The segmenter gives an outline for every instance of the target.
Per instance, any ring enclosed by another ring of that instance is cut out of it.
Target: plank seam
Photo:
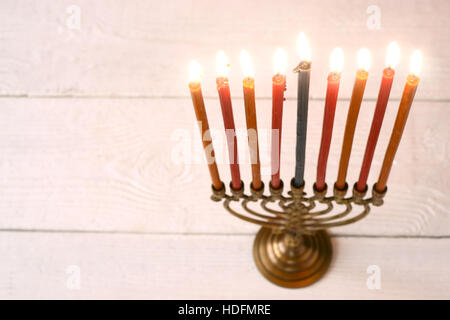
[[[253,236],[257,233],[218,233],[196,232],[189,233],[177,232],[142,232],[136,231],[92,230],[81,230],[73,229],[69,230],[45,229],[22,229],[18,228],[10,229],[0,229],[0,233],[56,233],[79,234],[89,234],[122,235],[146,235],[169,236],[222,236],[226,237],[231,236]],[[329,236],[336,238],[369,238],[392,239],[450,239],[450,235],[430,235],[426,236],[418,235],[383,235],[369,234],[365,235],[353,234],[332,234]]]
[[[156,100],[160,99],[175,100],[179,100],[192,99],[188,96],[165,96],[129,95],[33,95],[25,94],[9,95],[0,95],[0,99],[113,99],[131,99]],[[421,98],[417,98],[413,101],[419,102],[440,103],[449,103],[450,99],[439,99]],[[325,97],[310,97],[310,101],[324,101]],[[269,96],[256,97],[256,100],[270,100],[273,98]],[[378,99],[374,97],[368,97],[363,100],[375,102]],[[286,97],[285,100],[290,101],[296,101],[297,97]],[[350,97],[343,97],[338,99],[341,101],[350,101]],[[389,101],[400,101],[400,97],[392,97]],[[205,99],[219,99],[215,96],[204,96]],[[232,96],[231,99],[242,99],[242,96]]]

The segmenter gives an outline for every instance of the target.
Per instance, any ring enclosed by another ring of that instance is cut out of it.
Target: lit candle
[[[394,69],[400,58],[400,50],[396,42],[392,42],[389,46],[387,52],[387,66],[383,71],[383,75],[380,88],[375,110],[367,143],[360,173],[356,188],[358,191],[363,192],[367,186],[367,181],[375,149],[378,139],[386,108],[388,102],[392,84],[395,72]]]
[[[252,187],[255,189],[260,189],[262,185],[261,179],[258,141],[257,120],[256,115],[255,100],[254,77],[254,67],[252,61],[248,52],[242,49],[241,54],[241,63],[244,75],[243,86],[244,100],[248,138],[249,147],[252,172]]]
[[[328,80],[326,98],[324,112],[324,116],[321,141],[317,169],[317,174],[315,186],[315,190],[322,191],[325,189],[326,185],[325,181],[326,177],[326,169],[328,157],[332,135],[335,112],[340,82],[340,76],[343,66],[343,50],[340,48],[335,48],[332,53],[330,61],[331,71],[328,76]]]
[[[285,74],[287,58],[285,52],[281,49],[277,49],[274,56],[274,68],[275,74],[272,79],[272,154],[271,152],[272,169],[271,186],[277,190],[280,186],[280,159],[282,124],[282,120],[284,97],[284,92],[286,88],[286,78]]]
[[[378,181],[375,186],[376,191],[380,192],[384,192],[386,189],[387,182],[394,158],[400,142],[411,106],[415,95],[416,90],[420,80],[419,75],[418,77],[421,68],[422,60],[422,55],[420,51],[416,50],[412,55],[411,60],[411,71],[407,78],[394,126],[381,169]]]
[[[204,149],[212,182],[214,189],[219,190],[224,186],[220,179],[215,157],[212,141],[210,144],[211,139],[208,121],[201,89],[200,80],[202,73],[200,65],[195,61],[191,61],[190,66],[190,76],[189,87],[193,104],[201,135]]]
[[[304,185],[305,155],[307,128],[308,107],[311,61],[311,55],[309,46],[306,38],[304,34],[300,33],[297,43],[300,60],[300,64],[293,70],[298,73],[297,107],[297,131],[296,154],[296,161],[294,183],[294,187],[300,187]]]
[[[231,187],[236,190],[241,188],[242,184],[238,162],[237,145],[237,140],[235,132],[235,127],[232,108],[230,90],[227,75],[229,66],[228,61],[223,51],[219,51],[217,55],[217,70],[218,76],[216,80],[217,88],[224,122],[225,132],[227,139],[229,157],[230,161],[231,180]]]
[[[365,88],[371,61],[370,51],[364,47],[358,53],[358,69],[357,71],[349,107],[346,123],[343,142],[341,155],[340,159],[338,175],[336,183],[336,188],[343,190],[346,186],[346,179],[349,162],[356,125]]]

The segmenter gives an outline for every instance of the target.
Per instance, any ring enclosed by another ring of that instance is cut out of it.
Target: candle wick
[[[300,62],[297,67],[296,66],[293,70],[294,73],[297,73],[301,71],[305,71],[310,69],[311,67],[311,62],[303,60],[303,61]]]

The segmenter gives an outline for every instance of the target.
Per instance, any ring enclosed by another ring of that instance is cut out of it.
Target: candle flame
[[[254,66],[252,60],[248,51],[244,50],[242,50],[240,56],[241,64],[244,76],[244,77],[248,77],[253,78],[254,76]]]
[[[286,54],[284,50],[280,48],[279,48],[275,51],[274,58],[274,73],[277,74],[286,74],[287,59]]]
[[[412,55],[411,57],[410,64],[410,70],[411,74],[418,76],[421,70],[422,64],[422,54],[420,50],[415,50]]]
[[[297,47],[299,56],[302,62],[303,61],[310,62],[311,60],[311,53],[309,45],[306,37],[304,33],[302,32],[301,32],[298,37],[297,40]]]
[[[203,77],[203,72],[201,67],[199,63],[197,61],[193,60],[191,61],[190,62],[190,67],[189,82],[200,82],[202,75]]]
[[[394,69],[395,67],[398,63],[400,59],[400,49],[396,41],[393,42],[389,44],[387,51],[386,62],[387,67]]]
[[[338,47],[339,48],[335,48],[332,53],[330,59],[330,66],[331,72],[338,73],[339,73],[342,71],[344,62],[344,54],[342,49]]]
[[[221,51],[218,51],[216,59],[216,63],[217,75],[221,77],[225,77],[228,75],[229,67],[229,63],[227,58],[224,52],[220,50]]]
[[[366,48],[363,48],[358,51],[358,68],[367,71],[369,71],[371,64],[371,55],[370,51]]]

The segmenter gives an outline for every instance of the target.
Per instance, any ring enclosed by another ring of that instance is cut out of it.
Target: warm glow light
[[[410,64],[410,73],[415,75],[418,76],[421,70],[422,64],[422,54],[420,50],[415,50],[412,55],[411,57]]]
[[[247,50],[242,50],[240,56],[241,64],[244,76],[244,77],[248,78],[247,77],[253,78],[254,76],[254,66],[251,58]]]
[[[301,32],[298,37],[297,40],[297,47],[299,56],[301,60],[301,61],[305,61],[310,62],[311,60],[311,53],[309,45],[306,37],[304,33],[302,32]]]
[[[358,68],[367,71],[369,71],[371,64],[371,55],[370,51],[366,48],[363,48],[358,51]]]
[[[342,71],[344,62],[344,54],[342,49],[338,47],[339,48],[335,48],[332,53],[330,59],[330,66],[331,72],[338,73],[339,73]]]
[[[275,51],[274,58],[274,73],[277,74],[286,74],[287,59],[286,54],[284,50],[280,48],[279,48]]]
[[[220,51],[217,53],[216,62],[217,75],[221,77],[225,77],[228,75],[229,67],[228,59],[223,51]]]
[[[192,60],[191,62],[190,60],[190,69],[189,82],[200,82],[201,77],[203,76],[203,72],[201,67],[197,61]]]
[[[389,46],[387,50],[386,63],[387,67],[394,69],[395,67],[398,63],[400,59],[400,49],[397,43],[396,42],[392,42]]]

